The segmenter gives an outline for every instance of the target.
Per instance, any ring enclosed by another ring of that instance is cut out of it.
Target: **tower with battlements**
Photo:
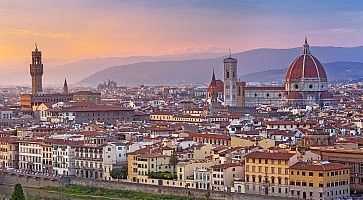
[[[37,45],[35,45],[36,47],[34,51],[32,53],[32,62],[30,65],[30,72],[32,79],[32,93],[33,95],[37,94],[42,93],[42,82],[43,68],[41,51],[38,50]]]

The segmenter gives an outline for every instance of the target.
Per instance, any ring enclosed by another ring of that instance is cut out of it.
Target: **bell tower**
[[[42,92],[42,82],[43,68],[41,51],[38,51],[37,44],[35,44],[35,49],[32,53],[32,62],[30,65],[30,72],[32,79],[32,93],[33,95],[38,94]]]
[[[230,53],[228,58],[224,59],[224,105],[233,107],[237,106],[237,59],[231,57],[231,53]]]

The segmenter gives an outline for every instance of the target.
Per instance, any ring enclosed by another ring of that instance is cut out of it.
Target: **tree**
[[[110,176],[114,179],[125,179],[127,178],[127,174],[128,174],[127,168],[123,167],[121,168],[113,168],[110,173]]]
[[[175,174],[176,170],[176,166],[178,163],[179,162],[178,157],[175,150],[174,150],[170,158],[170,161],[169,162],[172,167],[173,165],[173,171]]]
[[[12,195],[11,200],[25,200],[25,199],[23,191],[21,184],[17,183],[19,184],[16,184]]]

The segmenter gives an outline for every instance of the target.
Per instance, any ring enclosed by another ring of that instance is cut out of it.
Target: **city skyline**
[[[0,36],[2,40],[0,46],[0,64],[5,65],[28,61],[29,53],[34,43],[38,43],[41,49],[46,51],[47,60],[77,60],[87,58],[121,56],[151,56],[185,54],[208,52],[220,53],[227,52],[229,47],[236,52],[244,51],[257,48],[288,48],[300,46],[301,38],[307,37],[317,46],[358,46],[363,44],[363,40],[360,36],[363,31],[363,14],[360,10],[363,6],[361,1],[329,1],[329,3],[312,1],[276,1],[273,5],[263,1],[231,1],[222,3],[218,1],[170,1],[161,3],[157,1],[87,1],[77,2],[35,1],[1,1],[0,6],[0,22],[2,26],[0,30]]]

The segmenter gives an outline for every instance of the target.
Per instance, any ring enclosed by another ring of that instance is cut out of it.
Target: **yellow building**
[[[289,167],[294,164],[298,162],[297,154],[278,152],[253,152],[245,155],[245,192],[251,194],[268,195],[274,196],[289,197],[288,183],[289,185]]]
[[[350,184],[349,186],[350,174],[349,167],[341,164],[317,161],[311,162],[300,162],[295,164],[290,167],[290,173],[289,177],[290,183],[290,197],[296,198],[328,200],[333,199],[346,198],[350,196]]]
[[[167,148],[158,148],[154,149],[148,148],[141,149],[134,152],[128,154],[128,180],[133,182],[142,183],[147,183],[148,176],[150,172],[172,172],[173,168],[170,164],[170,160],[172,149]]]
[[[17,142],[17,138],[15,137],[0,137],[0,167],[7,168],[18,168],[19,158],[19,142]]]
[[[208,121],[206,117],[202,116],[189,115],[175,115],[174,113],[167,111],[157,111],[159,112],[155,112],[150,115],[150,120],[153,121],[158,121],[177,122],[183,122],[196,123],[200,123],[207,122]]]

